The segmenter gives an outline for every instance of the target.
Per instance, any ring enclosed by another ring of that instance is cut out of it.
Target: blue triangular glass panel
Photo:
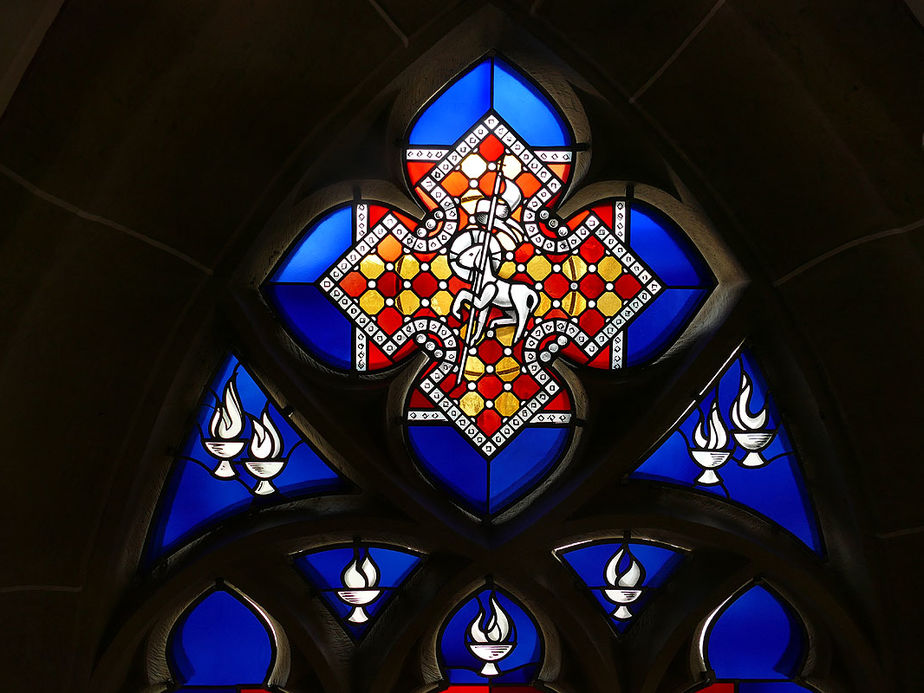
[[[652,597],[654,592],[663,585],[683,559],[684,553],[679,549],[644,541],[601,540],[565,547],[556,551],[557,556],[575,573],[604,611],[612,627],[619,633],[625,632]]]
[[[202,534],[222,520],[256,506],[282,502],[345,488],[344,481],[287,420],[252,376],[234,356],[225,360],[205,391],[189,433],[171,471],[157,510],[148,546],[148,557],[157,559]]]
[[[729,363],[691,411],[632,474],[633,478],[652,480],[687,486],[697,491],[713,494],[749,508],[778,524],[819,554],[823,552],[822,541],[797,455],[783,421],[754,358],[747,351],[741,351]]]
[[[356,639],[362,637],[402,585],[421,563],[422,555],[409,549],[358,542],[336,546],[328,546],[299,555],[295,560],[295,566],[302,575],[319,593],[321,598],[349,634]]]

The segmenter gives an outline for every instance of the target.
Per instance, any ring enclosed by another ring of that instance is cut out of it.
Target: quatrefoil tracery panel
[[[385,204],[361,198],[314,221],[273,273],[263,290],[279,316],[307,350],[328,366],[364,374],[390,368],[421,351],[429,360],[407,393],[403,418],[407,445],[426,476],[451,494],[458,504],[482,516],[495,516],[531,491],[563,459],[575,438],[575,394],[558,371],[558,361],[607,371],[648,363],[661,354],[689,322],[716,282],[681,230],[661,211],[629,197],[604,198],[563,219],[556,213],[572,180],[577,149],[565,120],[540,89],[497,57],[481,62],[453,82],[413,121],[404,154],[407,182],[425,213],[417,220]]]

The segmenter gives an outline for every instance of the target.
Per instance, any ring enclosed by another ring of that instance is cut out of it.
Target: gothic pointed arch
[[[848,602],[841,599],[828,535],[838,528],[815,493],[830,471],[816,462],[825,442],[799,393],[786,342],[761,316],[769,297],[724,240],[722,219],[713,219],[657,146],[641,145],[637,160],[595,171],[596,135],[656,138],[636,122],[624,131],[595,111],[606,98],[547,49],[500,21],[492,35],[470,42],[471,23],[452,36],[454,51],[436,49],[389,85],[395,95],[361,134],[393,142],[377,177],[349,175],[347,150],[318,151],[319,163],[341,156],[340,166],[303,166],[287,197],[229,271],[217,338],[193,385],[201,394],[176,439],[147,533],[138,610],[114,635],[114,642],[147,638],[146,617],[165,595],[202,576],[239,586],[249,595],[217,585],[183,611],[162,654],[174,690],[293,690],[319,682],[329,690],[477,692],[687,690],[741,691],[836,688],[843,680],[834,665],[855,645],[857,680],[870,677],[868,643]],[[797,612],[779,595],[803,590],[826,604],[827,613]],[[275,675],[275,628],[291,642],[291,671]],[[750,628],[779,637],[754,655],[738,636]],[[233,631],[252,644],[241,650],[214,644]],[[690,667],[691,642],[703,641],[702,667]],[[362,142],[348,127],[339,136]]]

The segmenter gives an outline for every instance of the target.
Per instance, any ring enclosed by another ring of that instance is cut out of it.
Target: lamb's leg
[[[464,304],[467,300],[471,304],[473,304],[473,295],[471,291],[467,289],[461,289],[454,299],[451,308],[451,314],[455,317],[460,320],[462,319],[461,311]]]
[[[514,301],[514,308],[516,316],[516,332],[514,338],[514,343],[518,342],[521,338],[525,329],[528,319],[532,314],[536,308],[539,302],[539,295],[533,290],[529,289],[528,292],[519,293]]]
[[[492,327],[495,328],[500,326],[511,325],[517,325],[517,318],[509,311],[504,311],[503,315],[499,317],[492,323]]]
[[[479,317],[478,325],[473,339],[472,344],[477,343],[481,338],[485,330],[489,316],[492,303],[497,293],[497,287],[493,284],[486,284],[480,295],[474,299],[473,305],[475,309],[481,311]]]
[[[479,319],[478,327],[475,336],[474,342],[478,342],[481,338],[485,331],[487,324],[490,312],[490,308],[482,310]]]

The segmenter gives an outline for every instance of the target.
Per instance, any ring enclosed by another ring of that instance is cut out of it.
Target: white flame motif
[[[210,422],[209,430],[212,437],[227,440],[235,438],[241,435],[244,425],[244,411],[236,387],[235,381],[232,377],[225,385],[223,396],[223,402],[217,405]]]
[[[350,562],[344,570],[341,577],[343,585],[348,588],[354,590],[361,590],[376,587],[380,578],[378,567],[367,554],[361,564],[356,557]]]
[[[708,450],[719,450],[726,447],[728,440],[728,433],[722,421],[718,411],[717,398],[712,404],[709,419],[709,429],[708,440],[704,430],[705,422],[701,411],[700,414],[700,420],[693,432],[693,438],[696,445],[699,449]]]
[[[644,579],[645,574],[644,569],[640,562],[636,559],[626,547],[619,549],[615,555],[609,561],[605,569],[605,579],[607,583],[613,587],[627,588],[631,589],[637,587]],[[620,575],[618,571],[619,565],[623,558],[624,554],[630,558],[630,566]]]
[[[368,554],[364,558],[361,563],[357,554],[341,573],[341,581],[346,589],[337,591],[338,598],[354,608],[347,619],[352,624],[366,624],[370,618],[363,609],[381,596],[382,590],[376,589],[380,578],[379,569]]]
[[[641,586],[645,578],[645,571],[643,566],[631,553],[627,545],[623,545],[608,562],[605,569],[605,580],[612,587],[603,590],[603,594],[607,599],[618,607],[611,615],[622,622],[630,619],[633,615],[628,607],[640,597],[643,591]],[[628,566],[620,573],[619,567],[624,559],[628,559]]]
[[[731,416],[732,422],[737,429],[744,431],[755,431],[763,429],[766,425],[768,420],[768,412],[765,407],[755,415],[751,415],[749,411],[750,400],[752,392],[752,384],[747,374],[742,370],[741,385],[737,396],[731,408]]]
[[[282,441],[278,430],[268,415],[268,411],[264,410],[262,414],[262,422],[255,419],[252,422],[253,434],[250,445],[250,452],[255,459],[264,460],[278,457],[282,451]]]
[[[470,625],[469,632],[474,642],[480,644],[491,643],[495,644],[505,642],[510,634],[510,621],[508,615],[496,600],[495,595],[491,595],[489,606],[489,618],[484,630],[481,626],[481,622],[485,616],[483,608],[479,607],[479,613]]]

